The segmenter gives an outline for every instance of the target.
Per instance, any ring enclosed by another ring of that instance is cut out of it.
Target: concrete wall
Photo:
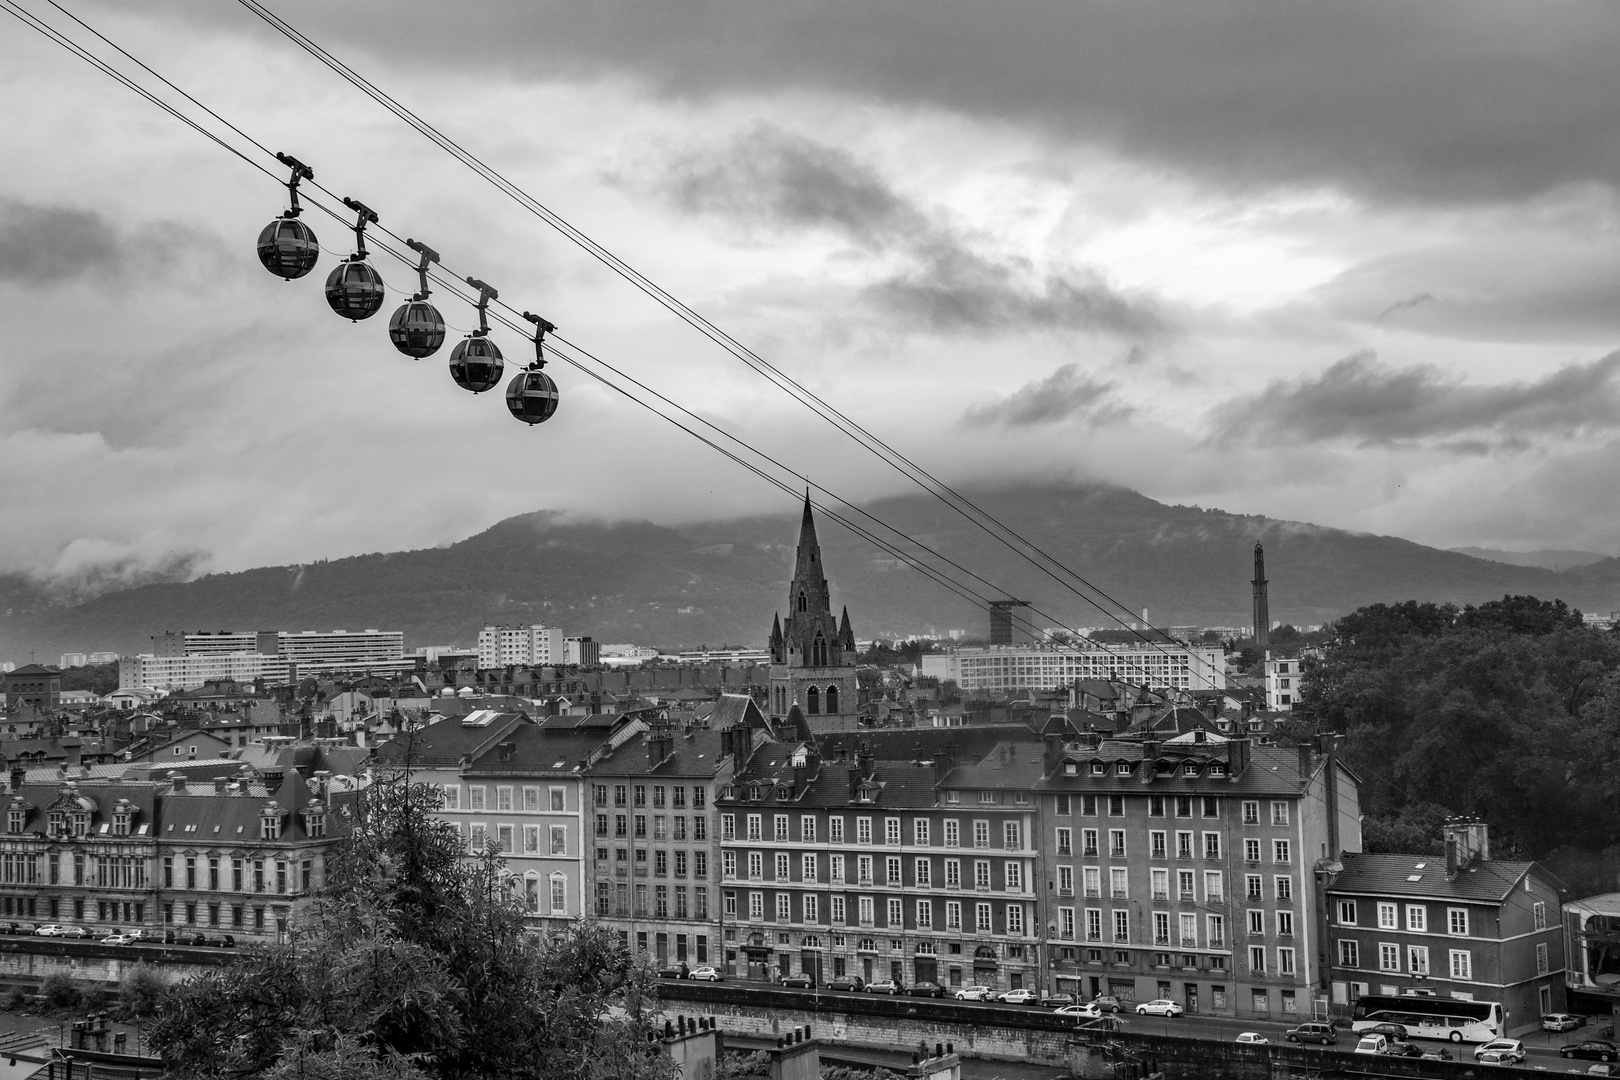
[[[1328,1070],[1345,1077],[1422,1078],[1437,1080],[1478,1076],[1480,1071],[1467,1047],[1454,1062],[1355,1055],[1348,1050],[1306,1047],[1289,1044],[1241,1045],[1223,1041],[1155,1035],[1118,1033],[1108,1036],[1078,1036],[1071,1047],[1070,1067],[1074,1076],[1092,1080],[1116,1080],[1162,1072],[1166,1080],[1270,1080],[1274,1077],[1326,1075]]]
[[[49,975],[65,974],[83,990],[115,991],[129,970],[142,962],[175,982],[234,961],[235,950],[168,946],[102,946],[97,943],[34,937],[0,938],[0,990],[22,989],[35,992]]]

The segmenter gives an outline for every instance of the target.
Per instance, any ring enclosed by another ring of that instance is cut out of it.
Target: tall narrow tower
[[[770,635],[771,667],[770,713],[776,717],[786,716],[794,704],[799,706],[813,731],[852,730],[857,726],[858,688],[855,665],[856,647],[846,607],[839,617],[831,611],[829,584],[823,570],[811,504],[807,496],[804,506],[793,577],[789,588],[787,617],[774,624]]]
[[[1257,648],[1263,651],[1269,648],[1269,631],[1270,625],[1267,590],[1268,583],[1265,574],[1263,548],[1261,544],[1257,543],[1254,550],[1253,609],[1254,636]]]

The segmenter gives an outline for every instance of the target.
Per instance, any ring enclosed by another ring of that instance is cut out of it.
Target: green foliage
[[[475,1077],[565,1080],[667,1080],[673,1069],[667,1057],[649,1053],[644,1033],[651,1022],[653,979],[644,965],[635,965],[616,935],[591,923],[580,923],[554,942],[529,933],[514,885],[495,851],[463,859],[461,839],[449,825],[433,817],[439,793],[400,774],[381,778],[367,792],[357,829],[329,870],[329,887],[296,930],[292,944],[245,950],[242,962],[175,986],[162,1001],[151,1041],[176,1077],[341,1077],[450,1080]]]
[[[65,691],[72,690],[86,690],[102,695],[110,694],[118,688],[118,663],[87,665],[63,670],[61,689]]]
[[[50,1008],[64,1008],[73,1006],[79,1003],[81,995],[79,990],[67,975],[60,973],[52,973],[43,980],[40,995],[44,1003]]]
[[[1575,896],[1614,888],[1615,877],[1605,853],[1620,841],[1620,637],[1584,629],[1580,614],[1560,602],[1513,596],[1466,609],[1419,602],[1365,607],[1340,619],[1321,660],[1307,663],[1299,716],[1315,729],[1343,734],[1347,762],[1361,777],[1366,850],[1439,854],[1441,821],[1450,814],[1476,814],[1491,823],[1493,854],[1555,862]]]
[[[118,1006],[124,1018],[132,1020],[145,1020],[156,1014],[168,988],[166,981],[146,963],[139,963],[125,975],[119,987]]]

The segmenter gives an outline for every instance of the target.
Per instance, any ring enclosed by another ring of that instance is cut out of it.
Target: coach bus
[[[1462,1042],[1485,1042],[1500,1037],[1505,1027],[1502,1005],[1496,1002],[1459,1000],[1447,997],[1414,995],[1364,995],[1355,1001],[1352,1016],[1352,1031],[1359,1032],[1380,1023],[1400,1024],[1414,1037]]]

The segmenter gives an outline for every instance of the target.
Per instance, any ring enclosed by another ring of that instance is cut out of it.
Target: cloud
[[[1147,299],[1118,292],[1095,270],[1038,271],[1026,257],[982,253],[973,238],[899,193],[875,168],[845,151],[767,124],[757,124],[724,144],[681,152],[670,161],[657,187],[686,212],[713,215],[750,229],[824,229],[873,255],[897,255],[907,266],[860,288],[859,300],[881,317],[894,317],[935,332],[1001,332],[1028,329],[1090,329],[1137,337],[1161,336],[1168,329],[1164,315]]]
[[[110,268],[118,260],[120,245],[111,223],[94,211],[69,207],[38,205],[0,197],[0,280],[42,286],[90,271]]]
[[[1620,369],[1620,351],[1586,364],[1569,364],[1536,381],[1487,386],[1465,383],[1428,364],[1398,369],[1382,364],[1370,349],[1337,361],[1318,376],[1272,382],[1258,392],[1229,400],[1211,412],[1216,442],[1247,440],[1277,443],[1353,442],[1362,445],[1391,445],[1443,438],[1441,446],[1457,453],[1479,453],[1484,445],[1510,450],[1527,449],[1535,440],[1620,428],[1620,391],[1613,378]]]
[[[1096,424],[1112,423],[1127,419],[1135,410],[1114,397],[1115,383],[1089,376],[1072,363],[1059,368],[1046,378],[1028,383],[999,401],[971,406],[961,416],[961,425],[969,427],[1019,427],[1060,423],[1073,420],[1089,420]]]
[[[1608,185],[1620,171],[1620,114],[1611,107],[1620,9],[1583,0],[1441,0],[1425,4],[1373,0],[1352,4],[1279,4],[1257,0],[1143,0],[1128,4],[1083,4],[1046,0],[1009,7],[976,0],[701,0],[524,4],[479,0],[455,4],[361,0],[341,5],[289,0],[277,12],[350,60],[361,50],[405,73],[430,65],[476,65],[481,72],[544,79],[628,74],[661,96],[700,100],[739,94],[809,90],[1025,125],[1106,145],[1155,165],[1251,187],[1322,184],[1429,199],[1508,198],[1588,180]],[[243,32],[243,17],[197,0],[172,0],[184,19]]]
[[[1381,321],[1389,317],[1427,305],[1437,303],[1437,299],[1432,293],[1424,292],[1391,304],[1377,315],[1376,319]]]

